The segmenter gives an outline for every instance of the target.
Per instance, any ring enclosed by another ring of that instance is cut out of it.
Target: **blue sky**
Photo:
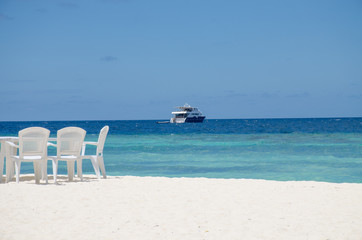
[[[80,0],[68,1],[46,0],[0,0],[0,110],[0,121],[65,120],[121,120],[144,119],[169,119],[174,107],[187,103],[198,107],[209,118],[285,118],[308,117],[362,117],[362,0],[335,1],[331,0],[280,1],[258,0],[253,1],[197,0]]]

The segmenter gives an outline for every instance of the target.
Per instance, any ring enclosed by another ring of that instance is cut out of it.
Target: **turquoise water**
[[[294,133],[292,134],[213,134],[171,135],[121,136],[110,136],[107,142],[108,147],[113,149],[108,156],[107,167],[112,170],[112,174],[119,175],[125,174],[143,176],[196,177],[237,178],[246,178],[280,180],[308,180],[338,182],[362,182],[362,167],[361,150],[362,134],[316,134]]]
[[[276,119],[244,120],[209,120],[201,124],[156,124],[156,121],[96,121],[64,122],[0,122],[1,135],[15,135],[19,129],[30,126],[44,126],[49,128],[54,137],[57,129],[66,126],[80,126],[87,130],[86,140],[95,141],[102,126],[109,125],[110,129],[105,148],[105,162],[108,175],[160,176],[175,177],[243,178],[277,180],[293,180],[300,181],[307,180],[333,182],[349,182],[362,183],[362,118],[348,118],[344,119]],[[90,162],[84,161],[83,172],[88,173],[94,173]],[[32,172],[32,165],[22,166],[22,173]],[[66,166],[61,164],[59,170],[61,174],[66,174]],[[90,147],[88,154],[96,149]],[[48,171],[52,172],[50,162]]]

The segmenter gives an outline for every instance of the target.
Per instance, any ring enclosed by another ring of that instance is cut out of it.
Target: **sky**
[[[106,120],[138,120],[169,119],[176,106],[182,106],[186,103],[199,108],[209,119],[246,118],[303,118],[326,117],[362,117],[362,0],[247,0],[73,0],[0,0],[0,121]]]

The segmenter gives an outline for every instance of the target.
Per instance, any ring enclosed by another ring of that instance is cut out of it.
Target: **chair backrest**
[[[59,158],[62,156],[67,155],[80,156],[81,151],[83,142],[86,134],[86,132],[84,129],[77,127],[66,127],[59,130],[58,129],[57,136],[57,157]]]
[[[22,158],[25,156],[40,156],[45,157],[47,154],[47,144],[50,132],[49,130],[41,127],[30,127],[19,131],[18,136],[19,134],[19,157]]]
[[[97,155],[103,155],[103,151],[105,143],[106,138],[109,130],[109,126],[104,126],[101,130],[99,135],[97,147]]]

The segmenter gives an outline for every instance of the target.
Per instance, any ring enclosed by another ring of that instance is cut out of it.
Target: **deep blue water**
[[[276,180],[306,180],[336,182],[351,182],[362,183],[362,118],[330,118],[328,119],[253,119],[207,120],[203,123],[165,124],[157,124],[155,120],[129,121],[75,121],[23,122],[0,122],[0,136],[16,136],[18,131],[24,128],[32,126],[42,126],[51,130],[51,135],[55,137],[58,129],[68,126],[76,126],[84,128],[87,132],[86,141],[96,141],[99,131],[104,125],[108,125],[110,129],[105,146],[105,162],[108,175],[160,176],[175,177],[245,178]],[[82,169],[86,173],[94,173],[90,163],[85,161]],[[31,164],[23,163],[22,168],[22,173],[29,173],[33,171]],[[59,174],[66,174],[65,164],[60,164]],[[55,149],[49,149],[49,155],[55,155]],[[95,148],[89,148],[88,153],[93,152]],[[50,161],[48,172],[52,172]]]

